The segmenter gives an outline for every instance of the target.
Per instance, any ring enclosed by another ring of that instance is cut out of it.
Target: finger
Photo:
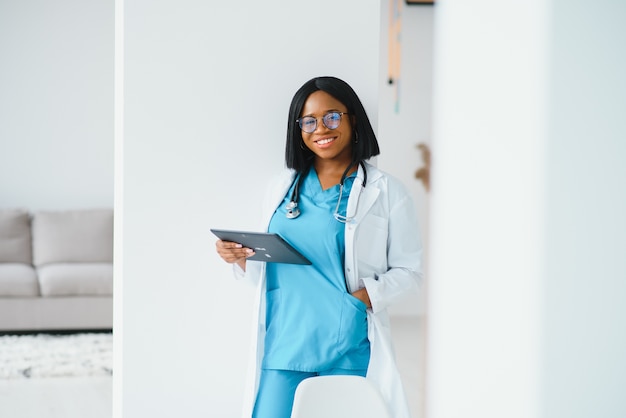
[[[222,258],[225,262],[229,263],[233,264],[231,263],[239,262],[245,260],[250,256],[254,254],[250,254],[243,257],[238,257],[231,254],[225,254],[227,255],[223,255]]]
[[[243,260],[253,255],[254,255],[254,250],[247,248],[234,249],[228,248],[218,248],[217,251],[221,258],[230,263],[238,261]]]
[[[216,242],[216,246],[219,248],[243,248],[243,245],[239,243],[227,241],[217,240]]]
[[[229,253],[238,258],[246,258],[254,254],[254,250],[247,248],[241,248],[243,249],[239,249],[227,251],[227,253]]]
[[[255,253],[252,249],[245,247],[238,243],[226,241],[222,241],[218,240],[216,243],[216,249],[219,254],[223,256],[227,255],[230,257],[234,256],[238,258],[246,258]]]

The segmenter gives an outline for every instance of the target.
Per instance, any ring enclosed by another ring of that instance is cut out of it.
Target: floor
[[[9,380],[0,380],[0,417],[25,418],[76,418],[80,417],[101,418],[110,418],[112,414],[112,392],[111,377],[89,377],[87,378],[52,378]]]
[[[424,405],[423,401],[424,389],[424,379],[425,351],[424,345],[425,317],[396,317],[391,319],[392,334],[396,354],[396,358],[401,375],[405,391],[408,398],[410,409],[414,418],[420,418],[424,417]]]
[[[108,377],[89,377],[87,378],[63,378],[8,380],[0,380],[0,417],[23,418],[85,418],[110,418],[112,413],[112,379]],[[424,343],[424,320],[420,317],[392,317],[392,329],[398,364],[414,418],[423,418],[423,373]]]

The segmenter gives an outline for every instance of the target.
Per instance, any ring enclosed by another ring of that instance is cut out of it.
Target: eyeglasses
[[[342,117],[343,114],[349,115],[349,113],[343,112],[328,112],[322,117],[322,121],[323,125],[330,129],[336,129],[340,126]],[[308,133],[313,133],[317,128],[317,118],[310,116],[306,116],[295,120],[298,122],[299,126],[303,132]]]

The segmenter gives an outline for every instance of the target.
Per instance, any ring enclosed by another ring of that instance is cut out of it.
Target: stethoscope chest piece
[[[292,200],[285,206],[286,212],[286,216],[288,219],[292,219],[297,218],[300,214],[300,210],[299,210],[297,202],[293,200]]]

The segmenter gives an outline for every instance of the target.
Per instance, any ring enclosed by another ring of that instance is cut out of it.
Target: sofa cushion
[[[32,264],[31,232],[31,222],[29,213],[25,211],[17,209],[8,209],[4,210],[0,210],[0,262]]]
[[[60,263],[75,262],[79,263],[94,262],[113,262],[113,210],[109,209],[98,210],[46,211],[34,212],[32,224],[33,244],[33,260],[36,267],[51,263]]]
[[[38,268],[39,280],[42,296],[92,295],[112,295],[113,291],[113,265],[110,263],[60,263],[58,264],[49,264]]]
[[[0,263],[0,297],[35,297],[39,296],[39,287],[36,273],[33,267],[29,264],[13,263]]]

